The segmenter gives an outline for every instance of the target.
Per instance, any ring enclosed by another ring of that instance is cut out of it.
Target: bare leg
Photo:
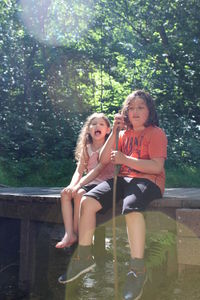
[[[86,191],[83,189],[79,189],[75,197],[74,198],[74,210],[73,227],[74,233],[75,233],[77,237],[78,235],[78,227],[79,221],[80,207],[81,199],[83,195],[84,195]]]
[[[92,244],[93,235],[96,227],[96,213],[102,208],[99,202],[93,198],[83,196],[81,203],[80,217],[79,226],[79,245],[84,246],[88,246]]]
[[[65,190],[62,190],[61,195],[61,207],[63,219],[65,230],[65,234],[61,241],[56,244],[56,248],[63,248],[68,247],[74,243],[75,241],[76,243],[77,237],[75,233],[74,234],[73,225],[73,214],[72,201],[71,197],[68,196]]]
[[[130,248],[132,258],[143,258],[144,256],[145,238],[146,234],[146,230],[145,221],[142,213],[138,212],[133,212],[126,215],[126,220],[127,230]]]

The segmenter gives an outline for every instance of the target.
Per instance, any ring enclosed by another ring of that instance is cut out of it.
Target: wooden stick
[[[120,167],[119,165],[115,165],[114,172],[113,191],[113,203],[112,218],[112,222],[113,240],[113,250],[114,268],[114,286],[115,298],[113,299],[117,300],[118,298],[118,275],[117,260],[116,235],[116,198],[117,180],[117,176],[119,172]],[[116,141],[116,150],[118,150],[119,131],[119,128],[117,128]]]

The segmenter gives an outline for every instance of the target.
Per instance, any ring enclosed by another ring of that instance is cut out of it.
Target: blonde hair
[[[105,115],[104,113],[96,113],[96,112],[86,118],[86,121],[81,130],[78,138],[76,147],[75,152],[75,159],[78,161],[80,159],[81,153],[82,153],[87,156],[87,152],[86,147],[88,144],[92,144],[93,142],[92,138],[89,132],[89,126],[90,126],[92,121],[96,118],[102,118],[106,123],[109,128],[110,128],[110,124],[109,120]],[[108,133],[105,138],[105,140],[107,139],[108,135]]]

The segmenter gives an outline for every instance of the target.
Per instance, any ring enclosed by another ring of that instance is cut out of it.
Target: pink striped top
[[[93,181],[88,184],[98,184],[108,179],[113,178],[114,174],[114,165],[113,165],[110,163],[105,166],[105,167],[101,172]],[[90,143],[88,146],[87,144],[87,150],[89,158],[87,168],[89,173],[92,169],[94,169],[98,164],[99,153],[101,149],[102,148],[100,148],[94,152],[92,151]]]

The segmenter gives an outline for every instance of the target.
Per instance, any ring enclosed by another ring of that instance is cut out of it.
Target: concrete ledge
[[[49,188],[43,187],[24,187],[22,188],[0,188],[0,217],[16,218],[23,219],[29,219],[33,221],[40,221],[49,222],[62,223],[62,219],[60,207],[60,191],[63,189],[60,187]],[[149,209],[152,210],[169,210],[179,208],[200,208],[200,189],[194,188],[190,188],[186,189],[182,188],[171,188],[166,190],[163,198],[155,200],[150,204]],[[106,220],[110,216],[109,212],[105,215],[98,215],[99,222]],[[121,214],[120,206],[121,205],[117,205],[117,210],[116,214]]]
[[[26,187],[14,188],[0,187],[0,199],[14,200],[15,199],[27,201],[45,201],[53,202],[60,199],[60,193],[63,187],[54,187],[50,188],[46,187]],[[155,200],[152,202],[152,206],[164,205],[167,206],[174,206],[174,202],[177,201],[177,204],[183,203],[184,204],[199,205],[200,199],[200,188],[167,188],[162,199]]]

